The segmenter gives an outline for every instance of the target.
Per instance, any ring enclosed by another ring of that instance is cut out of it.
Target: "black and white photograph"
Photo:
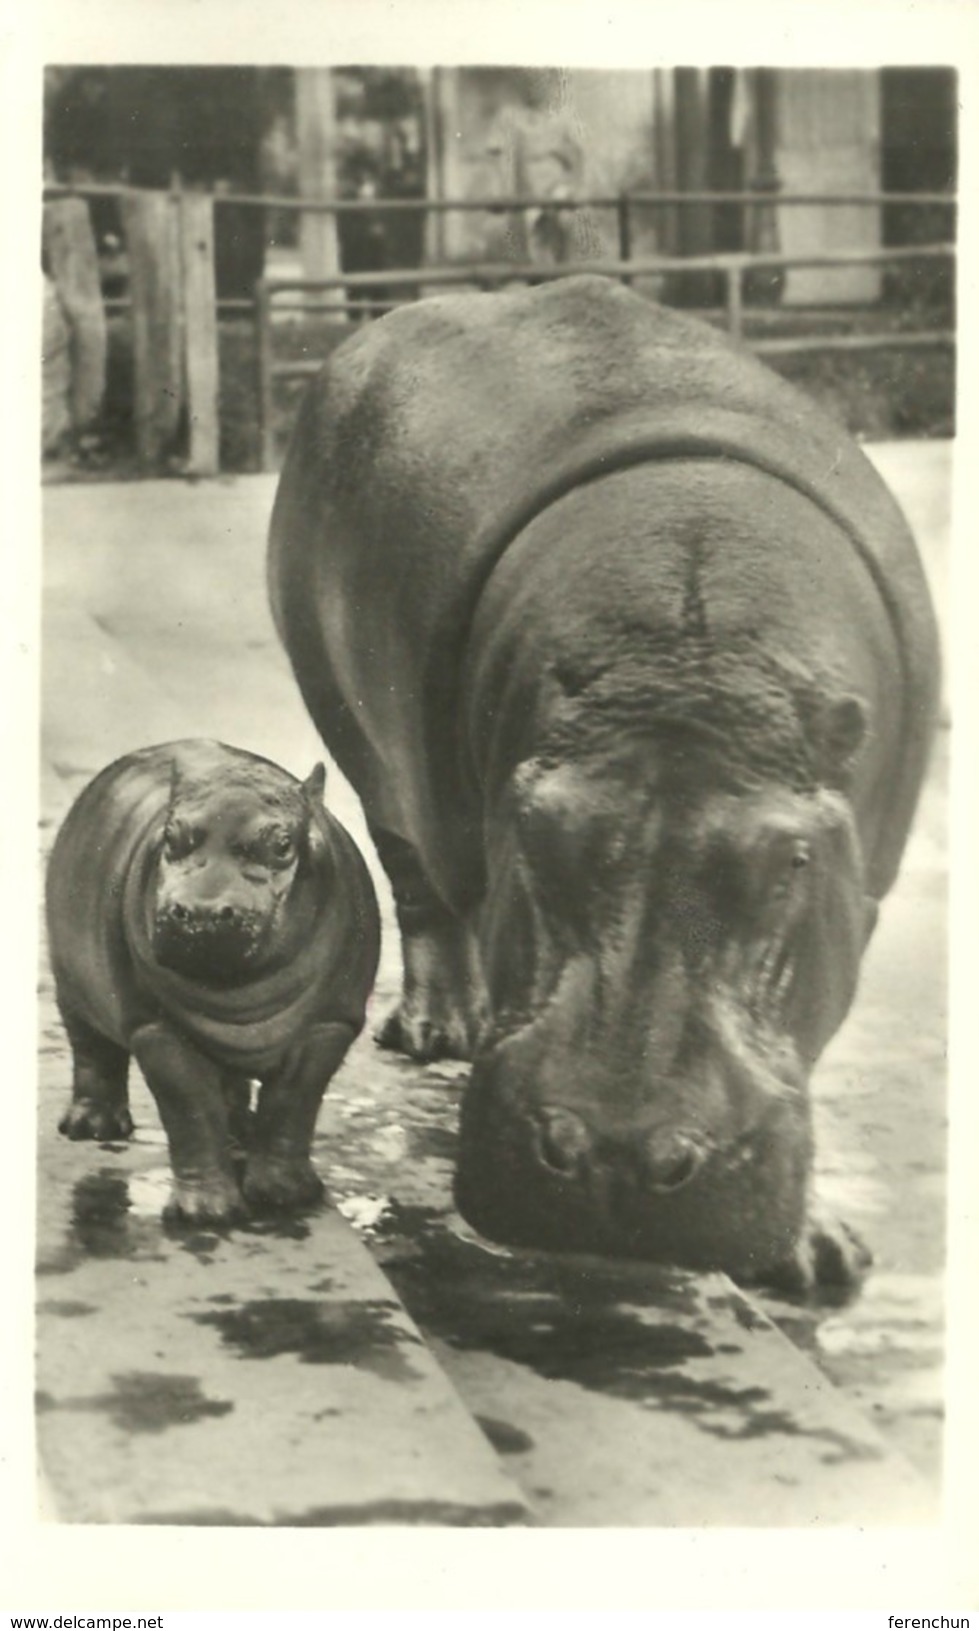
[[[35,306],[38,688],[35,821],[15,864],[37,920],[36,1109],[17,1161],[37,1168],[18,1232],[34,1236],[33,1421],[35,1522],[52,1537],[257,1530],[438,1531],[577,1531],[668,1546],[676,1531],[770,1546],[850,1532],[926,1536],[948,1518],[974,1418],[948,1409],[972,1254],[953,1251],[957,1130],[949,1083],[949,862],[962,688],[950,652],[964,582],[953,568],[953,462],[966,394],[960,325],[965,75],[959,54],[891,43],[865,0],[852,58],[813,38],[802,59],[755,26],[740,46],[644,26],[590,46],[559,7],[525,47],[488,29],[468,50],[421,33],[329,29],[324,5],[291,50],[266,27],[202,53],[155,20],[144,57],[93,27],[75,52],[44,43],[26,238],[40,237]],[[973,1603],[977,1578],[961,1556],[927,1612]],[[127,1602],[190,1608],[157,1570]]]

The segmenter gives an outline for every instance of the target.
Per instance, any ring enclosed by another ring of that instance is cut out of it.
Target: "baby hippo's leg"
[[[174,1188],[165,1216],[191,1221],[228,1222],[244,1210],[232,1169],[232,1142],[225,1099],[223,1073],[189,1040],[162,1021],[144,1026],[132,1037],[132,1049],[156,1102],[168,1140]]]
[[[128,1107],[127,1083],[129,1051],[92,1028],[89,1024],[62,1007],[61,1012],[72,1053],[73,1065],[73,1088],[71,1101],[59,1122],[59,1131],[72,1140],[91,1139],[106,1141],[129,1138],[134,1128]]]
[[[318,1111],[328,1084],[357,1034],[353,1027],[344,1023],[314,1026],[290,1050],[281,1068],[264,1076],[253,1124],[252,1148],[247,1163],[244,1190],[247,1201],[257,1207],[293,1209],[312,1204],[321,1198],[323,1187],[309,1157]]]

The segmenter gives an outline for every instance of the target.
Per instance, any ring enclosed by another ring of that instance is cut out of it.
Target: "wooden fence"
[[[880,265],[954,257],[954,243],[792,255],[753,252],[642,259],[632,256],[631,218],[634,207],[672,209],[722,203],[764,209],[821,204],[841,207],[901,205],[955,210],[956,199],[944,193],[878,193],[664,192],[553,200],[536,198],[347,200],[259,195],[137,190],[121,185],[46,186],[45,240],[57,239],[56,220],[81,199],[113,197],[119,201],[128,257],[129,297],[110,305],[129,312],[132,325],[135,429],[138,458],[146,468],[158,467],[185,422],[187,447],[186,470],[203,476],[217,473],[219,462],[218,384],[218,311],[254,313],[262,468],[270,468],[273,460],[272,410],[274,379],[313,373],[318,363],[276,361],[272,350],[272,314],[289,296],[307,314],[330,311],[345,318],[348,295],[356,295],[360,316],[452,286],[492,289],[513,282],[541,281],[584,271],[602,273],[626,283],[690,273],[714,273],[725,288],[724,320],[733,337],[744,338],[744,281],[747,274],[803,266]],[[251,300],[217,301],[214,265],[215,211],[225,206],[339,215],[343,213],[603,208],[617,213],[619,257],[615,260],[551,265],[505,263],[402,268],[310,278],[261,278]],[[750,339],[751,347],[763,353],[954,345],[952,329]],[[86,302],[92,308],[91,274],[85,274]]]

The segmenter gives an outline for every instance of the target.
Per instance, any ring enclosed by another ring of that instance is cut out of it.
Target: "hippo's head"
[[[302,785],[275,768],[256,761],[240,774],[197,776],[174,769],[158,864],[152,932],[153,950],[160,963],[187,977],[218,985],[232,984],[268,966],[277,949],[286,906],[300,868],[318,838],[311,814],[322,797],[326,771],[318,765]]]
[[[482,951],[491,1016],[463,1109],[457,1200],[465,1216],[487,1234],[513,1243],[633,1254],[700,1267],[721,1267],[743,1278],[766,1272],[790,1254],[803,1222],[811,1151],[807,1083],[811,1065],[848,1010],[874,909],[864,896],[861,854],[849,800],[823,780],[802,787],[767,775],[734,779],[688,742],[662,734],[655,742],[625,743],[596,761],[527,759],[511,774],[493,816],[489,847],[490,886],[482,924]],[[863,711],[852,697],[838,705],[830,726],[850,756],[863,732]]]

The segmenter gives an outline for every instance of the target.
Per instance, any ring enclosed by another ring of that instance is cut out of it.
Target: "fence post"
[[[187,193],[180,194],[179,212],[184,301],[184,352],[188,424],[188,462],[190,471],[203,476],[216,475],[219,468],[219,419],[218,414],[219,370],[214,251],[214,204],[210,195]]]
[[[138,460],[146,467],[157,466],[171,449],[176,436],[183,398],[182,312],[180,252],[176,204],[170,195],[161,193],[134,193],[124,196],[122,212],[128,253],[133,343],[134,411]]]
[[[628,196],[622,192],[618,197],[616,206],[618,229],[618,249],[620,261],[627,262],[632,259],[632,238],[630,206]],[[624,285],[631,286],[632,280],[631,276],[623,275],[620,280]]]
[[[256,284],[254,311],[257,387],[259,451],[259,469],[264,472],[274,469],[275,451],[271,321],[271,291],[261,278]]]
[[[295,101],[299,197],[337,196],[337,164],[338,142],[335,100],[336,91],[334,70],[327,68],[302,68],[295,71]],[[338,217],[333,211],[302,210],[300,214],[299,240],[303,277],[308,278],[332,277],[341,271]]]
[[[54,282],[69,327],[71,364],[69,402],[72,425],[77,432],[84,429],[98,414],[105,393],[107,338],[96,247],[88,205],[83,199],[67,198],[47,203],[43,210],[43,245],[51,278]]]
[[[732,338],[740,341],[743,336],[743,293],[742,278],[744,269],[741,263],[729,262],[724,267],[726,282],[726,301],[728,332]]]

